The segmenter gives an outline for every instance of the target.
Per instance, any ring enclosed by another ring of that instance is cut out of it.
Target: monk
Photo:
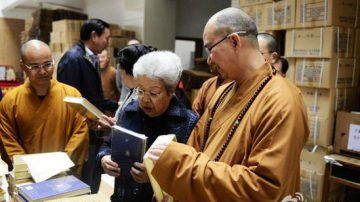
[[[150,149],[150,157],[155,163],[153,175],[163,189],[179,201],[272,201],[277,202],[290,195],[292,196],[300,190],[300,154],[309,134],[306,109],[301,93],[296,87],[277,74],[264,59],[259,50],[256,25],[248,15],[239,9],[235,8],[227,8],[220,11],[211,17],[204,28],[203,36],[204,46],[209,51],[208,61],[218,65],[220,73],[234,81],[220,87],[216,92],[207,109],[195,127],[186,145],[178,143],[161,144],[153,145]]]
[[[219,87],[224,84],[230,82],[229,78],[228,80],[226,76],[227,75],[221,75],[218,71],[218,66],[215,64],[211,63],[211,61],[208,61],[210,69],[210,72],[215,76],[210,78],[203,83],[196,96],[192,104],[192,110],[200,117],[201,117],[208,105],[211,99]]]
[[[87,155],[89,140],[87,135],[88,131],[87,125],[83,117],[62,101],[65,96],[81,96],[78,90],[70,86],[60,83],[52,78],[54,67],[54,63],[50,49],[48,45],[38,40],[31,40],[22,45],[20,52],[21,56],[20,67],[25,71],[27,78],[21,86],[15,88],[7,93],[2,100],[0,104],[0,133],[6,151],[11,159],[15,155],[48,152],[63,151],[67,153],[76,166],[75,170],[77,175],[80,176],[81,170]]]

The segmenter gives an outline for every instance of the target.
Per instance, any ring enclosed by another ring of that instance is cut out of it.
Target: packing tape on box
[[[321,27],[320,30],[320,38],[319,42],[320,40],[319,53],[320,58],[322,56],[322,52],[323,38],[323,27]]]
[[[288,4],[288,0],[285,0],[284,13],[283,28],[286,28],[286,25],[287,21],[286,23],[287,15],[287,10]]]
[[[313,193],[313,189],[312,184],[313,186],[312,179],[312,175],[316,174],[315,173],[315,171],[310,170],[308,171],[309,173],[309,184],[310,198],[313,199],[314,199]]]
[[[336,36],[337,38],[337,42],[336,47],[337,45],[336,52],[336,57],[339,58],[340,46],[340,27],[337,27],[337,32]]]
[[[275,16],[275,3],[273,0],[272,5],[272,15],[271,26],[273,27],[274,26]]]
[[[328,11],[327,7],[328,9],[328,1],[326,0],[324,2],[324,13],[323,22],[323,26],[326,26],[327,22]]]
[[[337,66],[336,71],[335,84],[335,88],[337,88],[338,81],[339,71],[340,61],[341,60],[337,59]]]
[[[324,69],[325,67],[324,68],[325,63],[325,59],[323,58],[322,57],[320,72],[318,86],[320,88],[322,84],[323,76]]]
[[[313,110],[314,114],[317,114],[317,110],[318,98],[318,93],[319,89],[315,89],[314,99],[313,106]]]
[[[359,18],[358,20],[359,13],[360,11],[359,12],[360,8],[360,0],[357,0],[357,3],[355,15],[357,16],[355,16],[355,20],[354,24],[355,22],[354,27],[356,27],[358,23]]]
[[[292,42],[291,47],[291,55],[294,56],[294,52],[295,40],[295,29],[292,29],[292,34],[291,32],[292,36],[290,37],[292,37],[291,44]]]
[[[302,65],[301,79],[300,83],[302,84],[300,85],[304,85],[304,77],[306,65],[305,66],[306,60],[306,58],[303,58]]]
[[[305,27],[305,19],[306,11],[305,6],[306,0],[302,0],[302,6],[301,4],[302,10],[302,17],[301,15],[302,19],[302,26]]]
[[[312,152],[316,152],[315,151],[317,147],[317,137],[321,134],[318,134],[320,130],[318,130],[319,117],[317,116],[314,117],[314,121],[313,136],[313,144],[315,145]]]
[[[346,51],[346,57],[349,57],[349,53],[350,41],[350,28],[348,28],[347,31],[347,36]]]

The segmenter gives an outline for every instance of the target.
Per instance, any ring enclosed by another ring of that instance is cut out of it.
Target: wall
[[[176,36],[179,37],[202,38],[203,29],[207,21],[213,14],[222,9],[231,6],[231,0],[203,0],[199,1],[189,0],[177,0],[177,6],[176,13],[177,11],[176,22]]]

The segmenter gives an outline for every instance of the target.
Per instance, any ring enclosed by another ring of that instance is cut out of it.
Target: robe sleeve
[[[4,97],[0,103],[0,118],[1,122],[0,127],[0,134],[6,151],[11,160],[13,156],[14,155],[18,155],[25,154],[26,152],[19,142],[18,132],[17,123],[16,125],[15,115],[17,106],[16,105],[15,106],[13,101],[12,94],[11,94],[4,96]]]
[[[69,156],[76,166],[75,168],[76,170],[76,174],[81,177],[81,171],[84,163],[87,157],[88,153],[89,142],[88,127],[86,123],[85,118],[78,113],[75,113],[74,119],[72,127],[72,134],[65,147],[65,151]],[[82,96],[78,92],[73,96]]]
[[[154,169],[152,173],[163,189],[177,200],[182,201],[281,201],[283,196],[295,193],[287,193],[292,189],[286,187],[294,187],[299,188],[299,158],[301,150],[307,138],[308,130],[306,116],[306,112],[303,107],[298,105],[291,110],[283,109],[287,107],[281,106],[275,107],[271,101],[267,106],[261,109],[264,113],[259,113],[259,121],[253,126],[253,131],[249,131],[254,136],[252,146],[247,158],[240,162],[231,165],[223,162],[215,162],[203,153],[198,152],[193,148],[189,146],[176,143],[170,143],[155,165]],[[234,150],[238,149],[228,147],[227,150]],[[294,174],[289,174],[289,170],[291,170]]]

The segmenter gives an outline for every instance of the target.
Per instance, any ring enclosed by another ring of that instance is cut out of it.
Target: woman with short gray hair
[[[169,51],[154,51],[140,57],[134,65],[133,73],[136,84],[136,92],[139,98],[131,102],[120,112],[116,125],[123,127],[148,136],[148,148],[160,134],[175,134],[178,142],[185,143],[198,120],[197,115],[182,105],[174,95],[177,85],[180,79],[182,70],[180,58],[175,54]],[[111,156],[111,140],[107,140],[101,148],[97,158],[98,161],[105,173],[116,177],[115,182],[114,195],[110,198],[114,201],[151,201],[153,193],[145,167],[142,162],[136,162],[130,170],[123,170],[126,168],[120,168],[116,162],[112,161]]]

